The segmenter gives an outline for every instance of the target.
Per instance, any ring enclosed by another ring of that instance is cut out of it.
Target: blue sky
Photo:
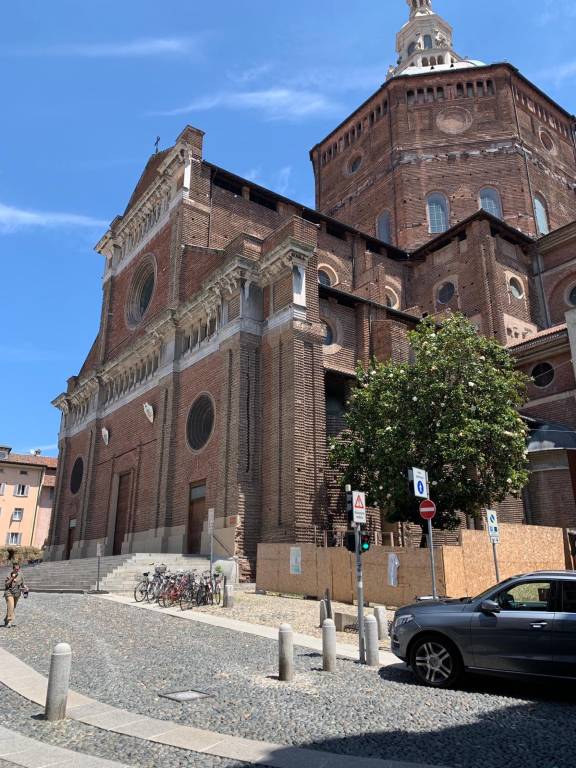
[[[0,339],[0,441],[22,452],[38,447],[54,455],[60,416],[49,402],[66,387],[66,378],[78,371],[97,331],[100,311],[102,262],[92,249],[110,220],[123,209],[158,134],[162,147],[169,146],[187,122],[205,130],[205,158],[308,205],[313,205],[313,182],[307,151],[384,81],[388,65],[395,60],[395,34],[408,17],[405,0],[349,0],[220,2],[135,0],[28,0],[4,4],[0,34],[0,65],[2,72],[0,147],[0,259],[2,279],[2,319]],[[576,28],[576,3],[572,0],[435,0],[434,9],[454,25],[457,52],[487,62],[508,60],[570,111],[576,113],[576,52],[573,45]]]

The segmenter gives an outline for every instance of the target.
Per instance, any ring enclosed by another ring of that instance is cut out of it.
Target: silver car
[[[397,609],[391,629],[391,646],[394,654],[409,664],[418,680],[425,685],[441,688],[454,686],[466,671],[485,674],[576,678],[576,571],[542,571],[509,578],[474,598],[425,600]]]

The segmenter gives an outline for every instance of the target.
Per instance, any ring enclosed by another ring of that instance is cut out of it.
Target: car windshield
[[[485,598],[496,590],[508,584],[518,577],[510,577],[489,588],[483,592],[476,596],[468,599],[468,602],[473,602],[480,601]]]

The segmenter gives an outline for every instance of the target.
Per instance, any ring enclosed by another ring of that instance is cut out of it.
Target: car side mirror
[[[500,605],[494,600],[484,600],[480,606],[480,610],[484,613],[489,614],[500,613],[501,609]]]

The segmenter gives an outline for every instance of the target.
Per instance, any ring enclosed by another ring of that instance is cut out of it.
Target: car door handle
[[[544,629],[548,624],[548,622],[538,622],[530,624],[531,628],[536,629]]]

